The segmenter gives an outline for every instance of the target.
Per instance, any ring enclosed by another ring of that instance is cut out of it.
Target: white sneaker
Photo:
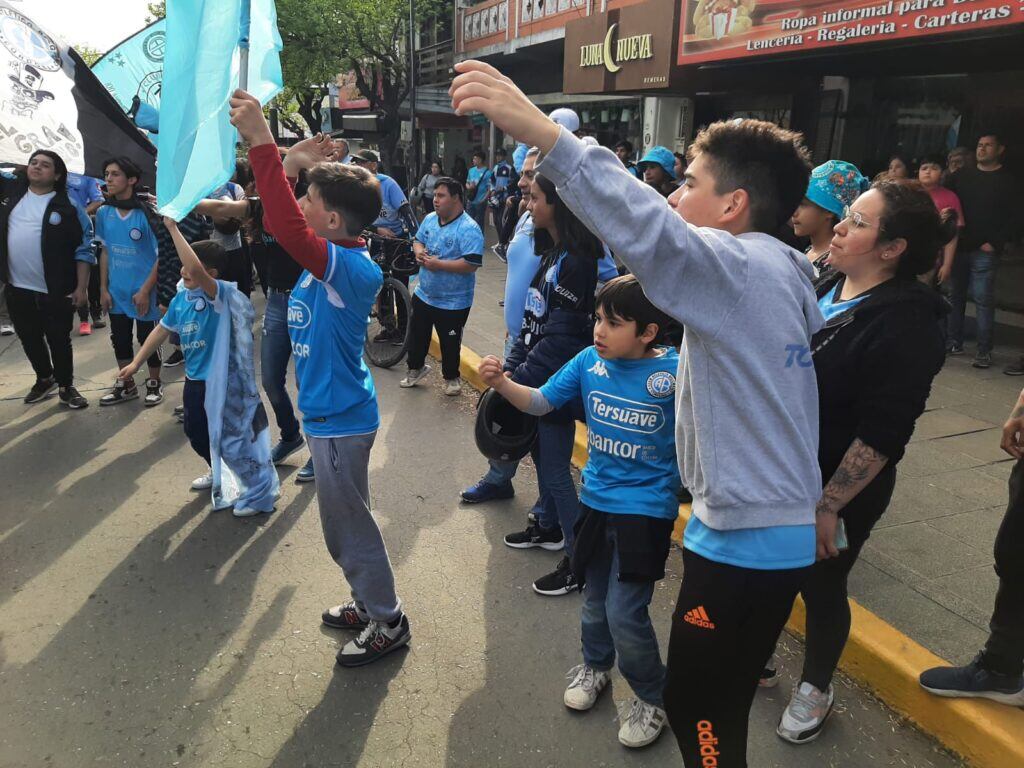
[[[4,323],[5,324],[0,324],[0,336],[9,336],[14,334],[14,329],[12,325]]]
[[[445,382],[444,394],[448,396],[456,396],[461,394],[462,389],[460,379],[456,378],[457,379],[447,380]]]
[[[568,708],[580,711],[586,711],[593,707],[602,691],[610,681],[609,672],[596,670],[583,663],[574,667],[568,672],[567,676],[571,681],[564,694],[563,701]]]
[[[235,506],[232,513],[234,517],[241,518],[251,517],[262,514],[270,514],[266,512],[252,508]]]
[[[419,369],[410,369],[405,377],[400,382],[400,387],[405,388],[410,388],[416,386],[417,383],[427,376],[431,369],[431,365],[425,365]]]
[[[833,686],[829,686],[827,692],[823,693],[810,683],[802,682],[794,691],[777,728],[777,733],[782,739],[795,744],[807,743],[817,738],[832,711],[834,702],[834,693]]]
[[[193,480],[191,484],[191,489],[195,491],[200,491],[209,490],[212,486],[213,483],[212,472],[204,475]]]
[[[627,747],[638,748],[646,746],[654,742],[663,730],[667,718],[665,710],[634,697],[620,706],[620,718],[621,724],[618,735],[619,742]],[[623,719],[622,714],[628,706],[628,713]]]

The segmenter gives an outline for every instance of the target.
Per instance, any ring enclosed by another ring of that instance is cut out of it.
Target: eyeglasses
[[[843,210],[843,216],[841,221],[851,221],[854,227],[858,229],[863,229],[877,226],[880,232],[883,229],[880,223],[873,222],[867,219],[859,212],[851,210],[850,206],[845,206]]]

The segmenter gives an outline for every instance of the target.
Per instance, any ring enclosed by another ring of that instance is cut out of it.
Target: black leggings
[[[90,271],[90,276],[88,288],[88,305],[78,308],[78,315],[81,322],[87,321],[91,313],[92,319],[99,319],[102,315],[102,310],[100,302],[99,271],[98,267],[94,266]]]
[[[845,523],[849,547],[836,557],[816,562],[811,568],[809,575],[801,591],[806,607],[806,630],[804,663],[801,680],[812,684],[821,691],[825,691],[830,684],[849,635],[851,619],[847,588],[848,576],[873,528],[889,504],[896,479],[895,467],[888,467],[842,510],[841,516]]]
[[[745,768],[749,711],[758,685],[759,676],[790,613],[796,595],[810,568],[778,570],[755,570],[714,562],[683,548],[684,574],[672,621],[667,664],[667,679],[664,697],[666,712],[687,768],[716,765],[726,768]]]
[[[119,363],[132,360],[134,356],[132,337],[132,328],[134,322],[137,341],[141,346],[155,327],[155,321],[136,320],[126,315],[113,313],[109,315],[112,345],[114,349],[116,359]],[[159,368],[161,364],[161,358],[158,350],[148,357],[147,365],[152,368]]]
[[[408,354],[408,366],[410,370],[416,370],[423,367],[429,347],[432,329],[436,328],[440,345],[442,360],[442,372],[445,380],[458,379],[463,330],[469,316],[470,308],[452,310],[433,307],[414,294],[412,301],[411,336]]]

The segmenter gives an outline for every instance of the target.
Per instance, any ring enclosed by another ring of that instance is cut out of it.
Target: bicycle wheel
[[[395,277],[386,277],[370,316],[364,348],[368,359],[377,367],[390,368],[403,360],[406,355],[410,341],[410,325],[409,320],[412,311],[411,298],[407,287]]]

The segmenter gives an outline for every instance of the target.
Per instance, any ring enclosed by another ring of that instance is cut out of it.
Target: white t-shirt
[[[48,294],[43,264],[42,249],[42,228],[46,209],[50,201],[55,195],[55,191],[40,195],[36,194],[30,190],[26,190],[25,194],[11,212],[8,225],[8,252],[10,284],[16,287]]]

